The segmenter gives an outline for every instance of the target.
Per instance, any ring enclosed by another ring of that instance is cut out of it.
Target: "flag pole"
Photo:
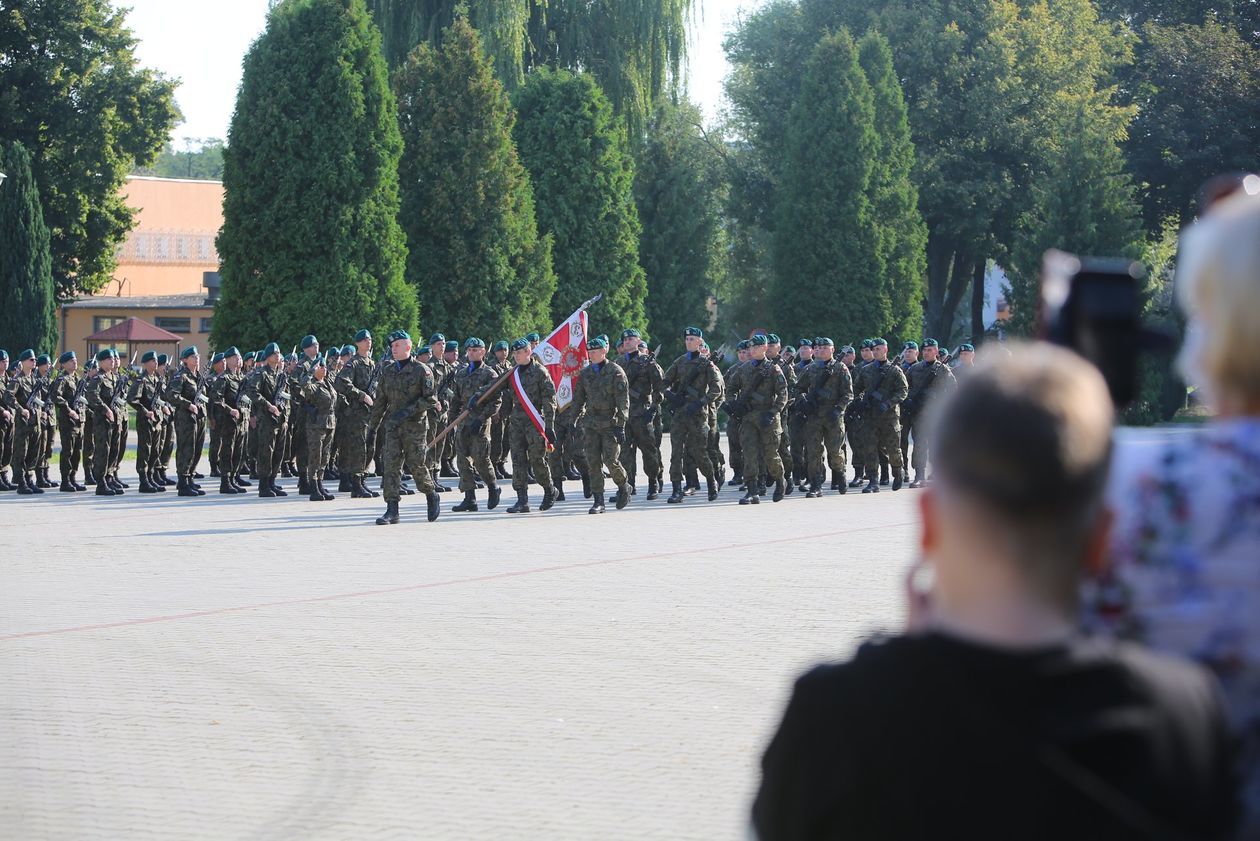
[[[502,376],[486,389],[478,400],[475,406],[481,406],[507,383],[514,371],[514,366],[508,369]],[[466,408],[434,437],[432,441],[426,446],[426,450],[431,449],[442,440],[470,414],[470,410]],[[566,324],[574,317],[601,300],[603,296],[599,293],[584,303],[561,324]],[[551,332],[554,333],[561,325],[557,325]]]

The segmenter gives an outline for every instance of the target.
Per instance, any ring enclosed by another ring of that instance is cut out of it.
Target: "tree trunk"
[[[956,251],[954,255],[940,321],[934,337],[947,344],[951,341],[954,318],[971,278],[968,270],[972,264],[972,259],[962,251]]]
[[[971,306],[971,335],[967,340],[973,343],[984,333],[983,313],[984,309],[986,260],[978,258],[973,272]]]
[[[927,246],[928,282],[924,323],[925,330],[930,336],[943,332],[941,328],[942,316],[949,280],[949,273],[954,251],[953,244],[935,234],[930,234]]]

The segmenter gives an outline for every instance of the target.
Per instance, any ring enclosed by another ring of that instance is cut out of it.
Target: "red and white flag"
[[[562,409],[572,402],[574,381],[588,360],[586,341],[588,333],[588,317],[585,310],[603,296],[597,296],[584,304],[559,326],[536,347],[535,353],[551,375],[556,388],[558,405]]]

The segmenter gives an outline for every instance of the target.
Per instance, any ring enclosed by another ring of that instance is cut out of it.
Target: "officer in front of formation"
[[[437,396],[437,386],[432,367],[412,357],[412,340],[406,331],[399,330],[387,337],[391,358],[381,372],[369,422],[371,426],[378,426],[382,436],[383,472],[382,488],[387,510],[375,521],[379,525],[396,524],[399,520],[403,465],[415,465],[416,491],[426,494],[428,522],[436,520],[440,512],[440,502],[433,477],[425,467],[425,448],[430,439],[427,429],[430,418],[440,414],[444,408]]]

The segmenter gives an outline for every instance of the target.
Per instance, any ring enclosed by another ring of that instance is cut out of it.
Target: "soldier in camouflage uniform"
[[[288,377],[284,370],[280,348],[273,341],[260,352],[264,365],[248,391],[253,415],[256,419],[257,451],[256,464],[259,498],[287,497],[287,492],[276,483],[283,458],[290,400]]]
[[[39,384],[41,399],[43,403],[40,413],[40,432],[35,469],[38,487],[45,489],[56,487],[50,477],[50,463],[52,455],[56,430],[56,421],[55,406],[52,395],[52,360],[49,354],[40,354],[37,360],[36,374]]]
[[[290,374],[293,386],[290,420],[291,454],[299,481],[298,492],[308,496],[311,492],[309,485],[307,459],[310,452],[307,441],[307,427],[313,420],[313,413],[309,412],[302,396],[304,386],[310,381],[315,365],[324,361],[320,351],[320,344],[316,336],[308,334],[300,340],[300,352]]]
[[[782,412],[787,403],[787,382],[780,365],[767,358],[767,336],[759,334],[751,339],[749,362],[743,374],[738,399],[727,405],[727,413],[741,416],[740,433],[744,456],[745,477],[747,490],[739,504],[758,504],[760,495],[764,494],[763,477],[768,475],[775,484],[772,501],[782,501],[786,490],[785,473],[780,451],[782,435]]]
[[[600,336],[587,341],[589,364],[580,371],[574,384],[572,409],[581,413],[580,427],[583,438],[585,458],[589,471],[593,503],[588,513],[600,514],[605,512],[605,490],[603,468],[607,467],[617,488],[616,509],[622,509],[628,504],[630,493],[627,474],[620,460],[620,447],[626,440],[625,430],[629,413],[629,381],[625,372],[619,365],[607,361],[608,341]]]
[[[789,411],[794,398],[796,372],[791,358],[782,352],[781,340],[775,333],[767,334],[767,359],[778,366],[783,374],[788,387],[787,403],[781,412],[780,425],[781,430],[779,448],[779,456],[784,468],[787,494],[792,493],[792,461],[789,428]]]
[[[814,341],[809,338],[803,338],[799,341],[797,357],[793,364],[793,375],[796,381],[789,384],[788,434],[791,459],[792,480],[789,486],[793,484],[802,488],[810,480],[810,474],[807,468],[805,440],[805,415],[801,410],[800,399],[807,389],[799,381],[811,365],[814,355]]]
[[[721,448],[721,438],[719,426],[720,407],[725,400],[726,384],[717,360],[713,357],[710,349],[706,343],[701,345],[701,352],[714,368],[721,389],[716,400],[708,405],[707,409],[708,435],[708,443],[707,452],[716,472],[717,484],[719,488],[726,482],[726,460]]]
[[[432,367],[412,358],[412,340],[406,331],[399,330],[387,336],[391,357],[381,372],[368,425],[379,427],[383,442],[382,489],[387,507],[385,513],[375,521],[379,525],[396,524],[399,520],[399,503],[402,493],[402,475],[405,464],[415,466],[414,477],[418,491],[425,495],[428,522],[436,520],[440,513],[440,502],[433,477],[425,467],[425,449],[430,439],[427,428],[429,419],[442,413],[446,408],[437,397],[437,383]]]
[[[727,370],[724,378],[726,385],[726,404],[733,404],[737,402],[742,385],[742,376],[749,360],[751,341],[744,339],[737,344],[737,359]],[[731,482],[739,487],[745,482],[743,471],[744,463],[742,445],[740,441],[740,419],[727,411],[727,434],[730,462],[733,472]]]
[[[331,481],[335,479],[339,484],[338,492],[351,492],[352,484],[349,474],[343,473],[342,467],[345,460],[344,454],[347,446],[347,434],[350,424],[346,422],[350,411],[349,400],[338,390],[339,397],[336,410],[337,424],[327,470],[325,478]],[[336,390],[342,372],[348,366],[356,354],[353,344],[334,349],[337,360],[335,365],[330,366],[329,376]]]
[[[154,351],[146,351],[141,358],[141,373],[131,381],[127,394],[127,404],[135,410],[137,437],[136,466],[139,482],[139,492],[148,494],[166,491],[166,485],[154,484],[154,477],[159,469],[161,430],[164,420],[161,411],[161,403],[164,384],[157,373],[157,357]]]
[[[57,361],[62,373],[53,382],[52,399],[55,404],[59,437],[61,443],[60,466],[61,481],[59,489],[63,492],[75,492],[87,490],[85,486],[77,483],[76,476],[82,453],[83,415],[86,405],[83,382],[79,373],[77,356],[74,351],[65,351]]]
[[[18,493],[24,495],[41,494],[45,491],[39,487],[32,472],[37,456],[36,450],[40,440],[41,411],[38,404],[41,399],[39,385],[34,372],[37,355],[33,349],[26,349],[19,354],[17,373],[8,379],[6,391],[6,406],[13,414],[16,419],[12,463]]]
[[[902,487],[900,440],[899,405],[907,396],[908,386],[904,372],[898,363],[887,359],[887,341],[878,337],[874,342],[874,361],[862,368],[854,388],[855,394],[862,402],[862,413],[865,423],[869,424],[869,431],[863,442],[865,449],[861,460],[865,468],[868,482],[862,493],[879,492],[879,479],[876,468],[882,455],[886,457],[893,471],[893,491]]]
[[[816,498],[822,495],[826,466],[830,466],[833,478],[832,487],[843,494],[847,491],[845,455],[843,444],[845,433],[844,414],[853,397],[853,383],[847,366],[834,357],[834,343],[828,336],[815,339],[815,352],[813,361],[802,375],[800,388],[802,412],[806,419],[803,431],[806,443],[807,473],[811,477],[807,498]]]
[[[865,466],[862,461],[866,451],[865,441],[870,429],[868,418],[864,416],[864,404],[856,399],[850,404],[849,413],[846,417],[846,427],[854,462],[855,476],[848,486],[852,488],[861,487],[865,481]],[[856,389],[861,370],[874,360],[874,340],[869,338],[861,340],[859,355],[854,366],[850,371]]]
[[[454,408],[468,413],[455,432],[459,483],[459,488],[464,494],[464,500],[451,509],[455,512],[474,512],[478,510],[476,498],[477,476],[481,477],[488,489],[487,509],[497,508],[501,495],[490,456],[491,434],[491,422],[501,408],[502,389],[484,397],[502,375],[499,369],[485,362],[485,343],[480,338],[470,337],[465,342],[466,363],[457,370],[453,377]]]
[[[15,421],[15,409],[9,405],[9,392],[10,376],[9,371],[10,359],[7,351],[0,349],[0,492],[16,491],[19,486],[9,481],[9,468],[13,453],[13,440]]]
[[[700,346],[703,342],[703,333],[698,327],[687,327],[685,333],[686,353],[676,359],[664,376],[664,396],[672,411],[670,480],[674,490],[667,502],[677,504],[683,502],[683,463],[687,456],[693,457],[708,483],[708,497],[710,501],[716,500],[718,495],[716,466],[712,462],[708,453],[709,441],[708,408],[722,392],[721,376],[710,360],[700,355]]]
[[[385,363],[378,363],[372,358],[373,339],[368,329],[361,329],[355,335],[355,353],[338,376],[335,386],[345,400],[345,410],[338,423],[344,428],[341,470],[343,481],[348,481],[351,498],[373,498],[380,495],[366,487],[365,482],[371,435],[370,417],[378,382]]]
[[[159,469],[155,481],[167,487],[176,486],[176,481],[169,478],[168,473],[175,446],[175,425],[174,412],[168,404],[163,404],[163,420],[160,433],[161,438],[159,448]],[[162,382],[164,394],[173,373],[169,369],[170,356],[160,352],[157,357],[158,366],[157,373]]]
[[[216,414],[210,410],[207,414],[206,424],[208,438],[208,458],[210,466],[210,476],[214,478],[220,478],[218,459],[220,442]],[[211,358],[209,374],[205,377],[204,390],[207,395],[212,393],[217,382],[226,370],[223,352],[215,352]]]
[[[238,475],[241,471],[248,424],[248,411],[249,403],[246,391],[245,375],[241,370],[242,358],[238,349],[233,346],[223,352],[224,372],[209,388],[210,413],[218,430],[218,444],[219,450],[217,462],[220,468],[220,494],[233,495],[245,493],[245,487],[239,483]]]
[[[908,383],[908,396],[901,406],[903,453],[907,448],[908,440],[913,437],[913,465],[916,477],[910,484],[911,489],[923,487],[927,480],[927,467],[930,456],[929,450],[931,414],[927,410],[931,403],[954,388],[956,384],[954,373],[938,359],[939,347],[936,339],[928,338],[923,341],[922,360],[911,367],[907,375]]]
[[[490,420],[491,434],[491,458],[497,480],[511,478],[506,467],[506,460],[509,454],[508,439],[508,416],[502,400],[499,409]],[[513,367],[508,357],[509,349],[508,341],[497,340],[492,347],[492,357],[487,364],[494,368],[500,377]]]
[[[200,359],[196,345],[184,349],[180,355],[180,369],[172,378],[166,389],[165,399],[175,411],[177,484],[178,495],[187,497],[202,496],[206,494],[195,481],[194,475],[205,442],[206,428],[206,409],[208,402],[202,375],[199,369]]]
[[[549,372],[534,356],[528,338],[514,340],[511,349],[516,363],[505,396],[510,412],[509,436],[512,459],[512,483],[517,495],[517,503],[507,509],[508,513],[530,513],[528,493],[530,467],[543,490],[542,511],[549,510],[556,500],[546,457],[548,445],[554,446],[557,405],[554,383]],[[533,412],[516,395],[517,381],[520,387],[538,415],[537,421],[543,425],[543,431],[539,432]]]
[[[96,480],[96,495],[111,496],[125,492],[112,474],[117,457],[117,435],[117,414],[125,411],[125,381],[116,371],[119,360],[115,351],[107,349],[97,353],[98,374],[90,379],[87,389],[88,406],[93,414],[94,444],[93,457],[94,461],[93,470]]]
[[[440,466],[441,446],[434,446],[433,441],[437,433],[449,423],[446,412],[452,393],[448,379],[454,370],[444,361],[446,338],[442,333],[434,333],[429,339],[427,347],[423,349],[420,358],[424,359],[423,350],[429,352],[428,361],[423,363],[429,366],[435,379],[436,395],[444,407],[442,412],[433,411],[429,412],[427,431],[428,438],[424,462],[416,465],[407,465],[414,471],[425,469],[429,471],[437,492],[444,493],[450,489],[441,482]]]
[[[304,460],[306,472],[306,483],[309,501],[329,501],[336,498],[323,487],[325,465],[327,464],[336,426],[336,407],[339,397],[330,378],[329,369],[324,358],[316,356],[312,361],[310,371],[300,389],[306,420],[305,442],[307,447],[307,454]]]
[[[635,481],[636,451],[642,454],[644,472],[648,478],[648,501],[656,500],[661,489],[659,479],[661,464],[661,454],[654,423],[659,411],[664,385],[664,374],[659,365],[645,353],[640,351],[641,336],[638,330],[628,329],[622,332],[622,352],[617,359],[627,376],[629,404],[629,413],[626,428],[626,443],[622,460],[627,473],[627,481],[633,488]]]

